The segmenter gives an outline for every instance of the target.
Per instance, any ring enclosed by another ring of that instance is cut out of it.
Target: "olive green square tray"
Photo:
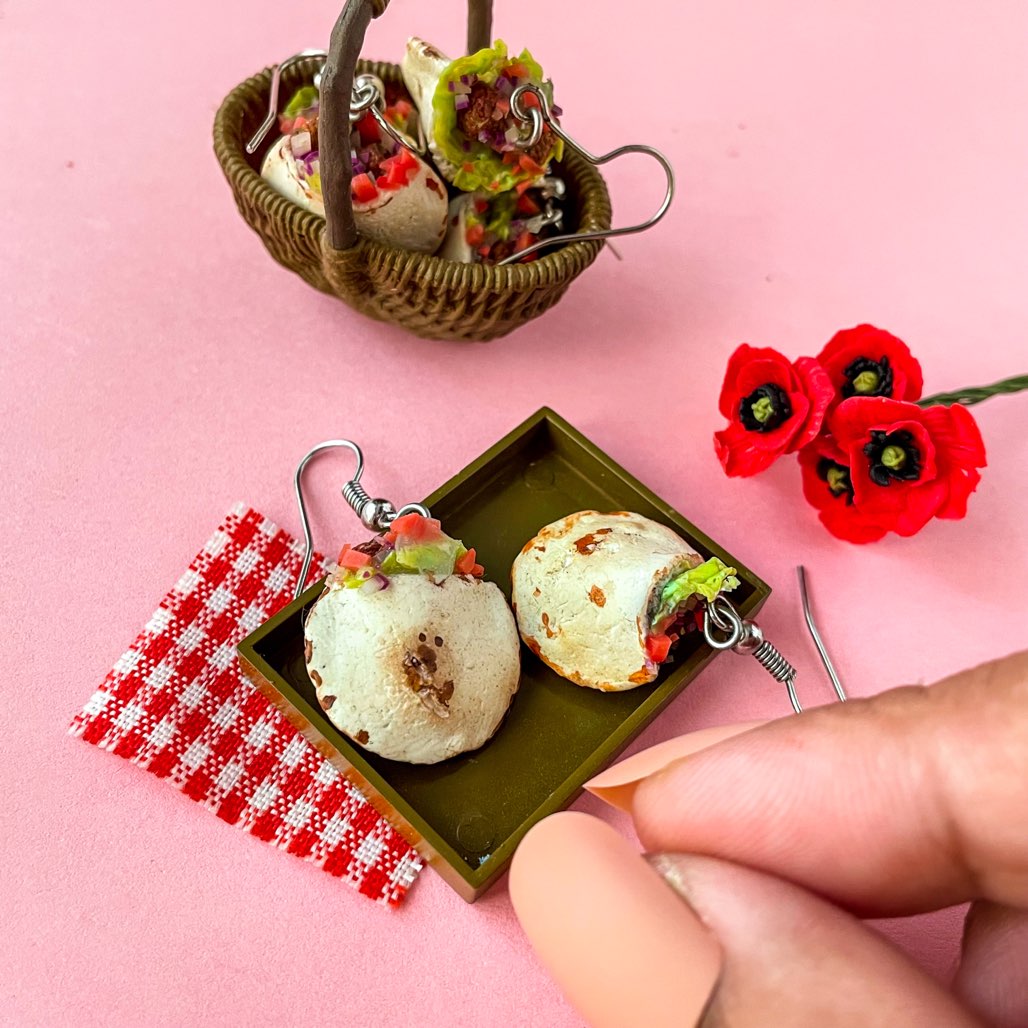
[[[306,612],[323,590],[319,582],[241,642],[238,649],[244,671],[306,737],[353,782],[464,899],[473,902],[504,872],[519,841],[536,821],[571,804],[585,782],[612,761],[716,655],[697,632],[682,641],[680,651],[655,682],[623,693],[605,693],[578,687],[556,675],[523,646],[520,689],[500,730],[483,748],[431,767],[388,761],[360,748],[334,727],[318,704],[303,661],[303,624]],[[524,543],[543,525],[581,509],[632,510],[669,526],[706,557],[716,555],[738,569],[741,586],[732,596],[742,615],[751,617],[771,593],[767,585],[552,411],[544,407],[424,500],[447,531],[475,548],[487,574],[510,597],[509,569]]]

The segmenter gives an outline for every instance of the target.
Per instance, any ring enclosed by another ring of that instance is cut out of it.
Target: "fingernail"
[[[531,829],[515,853],[510,872],[509,889],[514,909],[535,951],[566,996],[593,1028],[612,1028],[629,1024],[690,1026],[698,1023],[719,977],[722,961],[720,946],[685,902],[681,901],[634,847],[603,821],[579,812],[564,812],[549,816]]]
[[[637,785],[641,780],[659,772],[674,762],[735,736],[767,723],[767,721],[753,721],[733,725],[708,728],[668,740],[640,752],[607,769],[586,783],[584,788],[611,806],[630,812],[632,799]]]

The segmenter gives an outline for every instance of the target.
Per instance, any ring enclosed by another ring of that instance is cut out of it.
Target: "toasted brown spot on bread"
[[[368,743],[370,738],[368,732],[362,729],[355,734],[355,739],[359,744],[364,745]]]
[[[431,177],[427,177],[425,181],[427,187],[432,191],[442,196],[443,191],[441,186],[435,178]]]
[[[319,674],[316,670],[312,669],[308,672],[313,683],[319,688],[322,684],[322,680]]]
[[[419,636],[419,641],[423,643],[427,642],[427,635],[424,633],[420,633]]]
[[[337,698],[332,695],[325,695],[320,700],[320,705],[325,710],[329,710]]]
[[[537,640],[533,637],[525,635],[523,638],[526,645],[530,650],[534,654],[538,657],[541,657],[541,649]]]
[[[598,540],[596,536],[602,536],[611,533],[612,529],[608,528],[601,528],[580,538],[573,543],[580,554],[587,555],[593,553],[602,540]]]
[[[312,642],[309,638],[305,638],[305,646],[304,648],[305,662],[309,663],[312,659],[313,647]]]
[[[536,587],[533,592],[533,596],[537,597],[541,595],[541,590],[537,587]]]
[[[553,638],[559,633],[551,629],[550,624],[550,618],[547,612],[543,612],[541,616],[541,620],[547,636],[547,638]]]
[[[606,602],[606,596],[602,589],[598,585],[593,585],[589,593],[589,597],[592,602],[599,607],[603,607]]]
[[[432,647],[423,644],[418,646],[417,651],[417,657],[430,673],[434,673],[437,669],[437,661],[436,652]]]
[[[442,718],[448,718],[450,714],[448,703],[454,688],[452,680],[447,680],[440,684],[436,682],[434,676],[438,668],[436,651],[430,646],[421,642],[414,653],[407,652],[403,659],[402,666],[408,687],[416,694],[422,705],[432,713]]]
[[[535,537],[524,544],[520,551],[522,555],[527,554],[532,548],[535,544]]]
[[[638,671],[629,676],[629,681],[636,684],[644,684],[652,680],[652,677],[649,671],[644,667]]]
[[[442,647],[444,644],[444,640],[439,636],[434,636],[434,643],[436,647]]]

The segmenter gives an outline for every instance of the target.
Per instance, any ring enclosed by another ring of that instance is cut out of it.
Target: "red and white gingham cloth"
[[[423,866],[416,853],[347,780],[302,737],[240,671],[235,648],[239,641],[290,601],[302,561],[302,545],[251,508],[237,504],[160,605],[146,627],[71,724],[70,733],[125,758],[169,782],[218,817],[349,882],[367,896],[392,905],[399,903]],[[316,573],[324,573],[324,560],[317,554],[312,565]]]

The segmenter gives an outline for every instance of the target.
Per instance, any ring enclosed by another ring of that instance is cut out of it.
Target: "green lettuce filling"
[[[448,538],[428,544],[411,545],[396,549],[388,553],[379,570],[387,576],[397,574],[427,574],[437,577],[445,577],[453,573],[456,562],[468,551],[459,541]]]
[[[478,212],[472,204],[465,215],[465,223],[468,228],[481,223],[486,234],[493,234],[497,238],[504,241],[509,239],[511,232],[511,226],[516,213],[517,195],[513,192],[499,194],[486,201],[489,206],[484,213]]]
[[[520,64],[528,74],[530,81],[540,89],[552,104],[552,83],[543,80],[543,70],[526,48],[514,61],[509,60],[507,46],[499,39],[494,46],[454,60],[441,75],[432,99],[434,141],[442,154],[455,168],[453,184],[463,191],[501,192],[513,189],[521,182],[532,180],[535,176],[511,164],[504,163],[502,155],[478,140],[469,140],[459,128],[451,83],[460,82],[462,76],[474,77],[491,86],[509,64]],[[563,150],[562,141],[556,139],[552,154],[546,160],[561,158]],[[464,150],[464,144],[469,144],[470,150]]]
[[[314,85],[302,87],[292,96],[283,113],[285,118],[295,118],[303,112],[318,107],[319,103],[319,91]]]
[[[713,557],[696,567],[687,570],[669,580],[662,591],[657,609],[652,620],[655,628],[671,618],[681,606],[695,596],[710,602],[720,593],[732,591],[740,585],[736,568],[726,566],[719,558]]]

